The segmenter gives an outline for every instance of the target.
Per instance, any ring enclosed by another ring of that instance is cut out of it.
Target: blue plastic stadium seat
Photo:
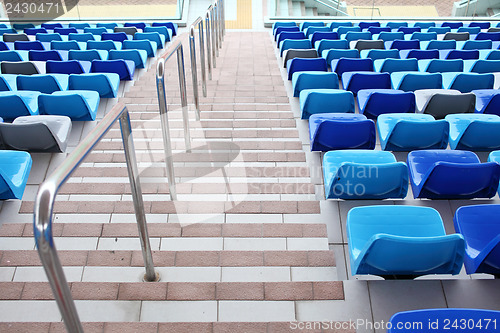
[[[479,27],[461,27],[457,29],[457,32],[460,33],[466,32],[470,34],[476,34],[480,32],[481,30],[481,28]]]
[[[124,22],[124,27],[136,27],[138,29],[144,30],[146,26],[147,25],[143,22],[126,22],[125,24]]]
[[[496,41],[500,41],[500,32],[481,32],[476,35],[475,40],[487,40]]]
[[[35,74],[33,75],[19,75],[17,78],[17,89],[20,90],[37,91],[41,93],[50,94],[56,91],[62,91],[68,89],[68,75],[62,74]]]
[[[400,40],[404,39],[404,33],[402,32],[382,32],[379,34],[372,37],[375,39],[383,40],[384,42],[389,41]]]
[[[339,59],[335,59],[330,62],[333,73],[335,71],[340,78],[345,72],[364,71],[374,71],[373,64],[373,60],[369,58],[364,59],[346,58],[341,58]]]
[[[406,35],[410,35],[416,32],[421,32],[421,28],[419,27],[401,27],[397,29],[397,31],[402,32]]]
[[[369,32],[373,35],[377,35],[381,33],[382,32],[390,32],[393,30],[389,27],[370,27],[366,30]],[[373,38],[376,39],[378,38]]]
[[[95,36],[91,33],[70,33],[68,36],[68,40],[73,40],[79,42],[86,42],[90,40],[95,40]]]
[[[156,43],[152,42],[148,40],[127,40],[122,43],[122,49],[125,50],[130,50],[135,49],[142,50],[146,51],[147,55],[147,57],[155,57],[157,50],[157,48]]]
[[[117,23],[109,22],[107,23],[98,23],[97,22],[96,27],[100,28],[101,27],[112,30],[119,25]]]
[[[339,89],[339,81],[338,77],[336,73],[330,72],[306,71],[301,72],[297,72],[292,75],[292,85],[294,93],[294,97],[299,97],[300,91],[308,89]]]
[[[312,89],[308,90],[302,90],[299,95],[300,106],[301,110],[301,119],[309,119],[311,115],[322,113],[354,113],[355,108],[354,103],[354,97],[352,93],[347,91],[336,89]]]
[[[11,50],[13,51],[6,50],[8,51],[0,51],[0,61],[6,61],[13,62],[24,61],[24,60],[21,54],[20,55],[21,51],[17,51]]]
[[[360,51],[360,54],[361,58],[369,58],[373,60],[386,59],[392,58],[393,59],[399,59],[400,57],[398,50],[393,49],[393,50],[387,49],[389,50],[373,49],[365,49]]]
[[[84,33],[90,33],[94,35],[100,36],[104,33],[108,32],[106,28],[102,27],[98,27],[94,28],[90,27],[92,28],[84,28]]]
[[[287,21],[285,22],[274,22],[272,27],[273,31],[273,33],[275,32],[277,28],[282,27],[298,27],[296,23],[294,22]]]
[[[397,162],[393,154],[389,152],[370,150],[344,150],[340,151],[330,151],[326,153],[323,158],[323,173],[326,199],[376,199],[403,198],[406,196],[408,188],[408,170],[405,162]]]
[[[124,40],[128,40],[128,36],[124,32],[120,32],[114,33],[103,33],[101,36],[101,40],[103,41],[108,40],[118,42],[123,42]]]
[[[420,50],[416,49],[414,50],[406,50],[400,51],[401,58],[407,58],[405,59],[413,58],[417,59],[417,60],[430,59],[439,59],[439,50]]]
[[[120,82],[120,76],[115,73],[91,73],[87,74],[73,74],[69,75],[69,83],[68,90],[89,90],[98,92],[101,98],[113,98],[117,96],[117,94]]]
[[[500,50],[480,50],[480,60],[500,60]]]
[[[470,22],[468,25],[468,27],[479,27],[481,29],[487,29],[491,27],[491,23],[489,22]]]
[[[444,59],[455,59],[470,60],[474,60],[479,59],[479,50],[444,50],[446,51],[442,51],[444,55]]]
[[[119,75],[121,80],[133,80],[134,75],[135,71],[135,66],[134,62],[127,60],[94,60],[92,62],[90,72],[93,73],[115,73]]]
[[[454,220],[455,230],[464,237],[466,244],[464,263],[467,274],[482,273],[486,273],[500,275],[500,224],[498,218],[500,211],[500,205],[496,204],[489,204],[487,205],[476,205],[460,207],[455,213]],[[500,321],[500,312],[496,315]]]
[[[46,61],[46,73],[65,74],[81,74],[89,72],[89,63],[84,61],[70,60],[66,61]]]
[[[466,72],[481,73],[489,73],[500,72],[500,60],[484,60],[481,59],[477,60],[468,60],[464,61],[464,71]]]
[[[373,120],[366,119],[365,115],[345,113],[323,113],[319,114],[313,114],[309,119],[309,126],[311,151],[325,151],[345,149],[374,149],[376,141],[375,126]]]
[[[380,22],[372,21],[366,22],[359,22],[358,25],[361,29],[368,29],[370,27],[381,27]]]
[[[423,89],[442,89],[442,77],[441,73],[431,73],[414,71],[412,72],[395,72],[391,73],[391,77],[392,85],[393,89],[396,89],[404,91],[413,91]]]
[[[279,47],[280,49],[280,56],[283,56],[283,54],[286,50],[291,49],[311,49],[312,47],[311,41],[308,39],[300,39],[296,40],[292,39],[286,39],[281,43]]]
[[[15,74],[0,74],[0,91],[16,91],[17,89],[17,82],[16,84],[17,79],[17,75]]]
[[[178,26],[176,23],[170,22],[154,22],[150,25],[153,27],[157,27],[162,26],[166,27],[172,31],[172,37],[175,37],[177,34]],[[293,21],[292,23],[294,24]]]
[[[48,33],[48,31],[44,28],[26,28],[28,29],[24,29],[24,33],[27,35],[35,36],[36,34],[41,33]]]
[[[386,48],[390,49],[403,50],[408,50],[419,49],[420,47],[420,42],[417,40],[395,40],[388,43],[386,43]]]
[[[94,60],[107,60],[108,58],[108,51],[102,50],[97,50],[91,49],[93,50],[70,50],[68,53],[68,60],[88,61],[90,62]]]
[[[165,37],[165,42],[168,42],[172,40],[172,38],[173,38],[171,29],[168,28],[163,26],[158,27],[154,27],[148,26],[143,29],[143,32],[147,33],[154,32],[158,33],[163,36]]]
[[[285,26],[276,28],[273,32],[274,36],[274,40],[277,41],[277,39],[278,35],[282,32],[300,32],[300,28],[299,27],[295,25],[296,26]]]
[[[15,34],[16,30],[22,30],[30,28],[35,28],[35,25],[32,23],[16,23],[12,24],[12,29]]]
[[[305,29],[304,32],[306,36],[306,38],[310,38],[311,40],[311,36],[316,32],[331,32],[331,31],[328,27],[324,26],[312,26]]]
[[[342,27],[338,27],[335,31],[340,35],[338,36],[344,35],[348,32],[361,32],[361,28],[357,26],[340,26]]]
[[[165,45],[165,37],[157,32],[143,32],[141,33],[139,32],[135,34],[133,39],[136,40],[148,40],[157,44],[157,49],[162,49]]]
[[[26,51],[35,50],[45,50],[45,48],[43,44],[39,41],[15,41],[14,44],[14,49],[17,50],[28,50]]]
[[[462,236],[458,234],[446,235],[443,222],[439,213],[435,209],[427,207],[398,205],[355,207],[348,212],[347,219],[347,235],[352,275],[369,274],[385,277],[413,277],[430,274],[451,274],[455,275],[460,272],[463,262],[465,244]]]
[[[53,30],[56,28],[63,28],[63,25],[60,23],[42,23],[41,26],[43,28]]]
[[[306,21],[305,22],[301,22],[299,26],[301,31],[305,31],[307,28],[312,27],[321,27],[325,26],[325,23],[323,22],[314,21],[310,22]]]
[[[432,40],[430,41],[421,41],[421,49],[428,50],[435,49],[439,50],[443,50],[456,49],[456,44],[458,43],[454,40]]]
[[[39,112],[43,115],[53,115],[68,116],[74,121],[90,121],[95,120],[96,115],[99,104],[99,95],[96,91],[78,90],[69,90],[67,91],[61,91],[50,94],[41,94],[38,98]]]
[[[494,82],[495,78],[493,74],[466,73],[458,72],[450,72],[446,73],[442,73],[443,83],[443,89],[453,89],[458,90],[463,93],[470,92],[473,90],[482,89],[493,89]]]
[[[359,113],[364,115],[371,119],[376,119],[379,115],[387,113],[414,113],[415,109],[415,95],[411,92],[404,92],[399,90],[385,89],[368,89],[364,90],[358,90],[357,99],[359,107]]]
[[[15,199],[22,199],[32,165],[32,160],[30,155],[28,152],[20,151],[0,150],[0,200]]]
[[[410,40],[417,40],[421,42],[426,41],[436,40],[437,38],[437,33],[433,32],[415,32],[410,36]]]
[[[337,60],[343,58],[347,58],[351,59],[360,58],[360,53],[358,50],[354,49],[329,49],[323,51],[322,56],[325,60],[326,58],[327,65],[331,66],[333,60]],[[335,71],[335,68],[332,70]],[[334,63],[337,64],[337,62]]]
[[[487,323],[493,324],[493,320],[500,321],[500,311],[477,309],[468,309],[440,308],[438,309],[427,309],[401,312],[394,314],[387,325],[392,327],[386,331],[389,333],[420,333],[429,332],[429,328],[436,333],[449,333],[476,332],[474,333],[484,332]],[[468,329],[464,330],[465,326],[461,323],[469,324]],[[471,327],[472,323],[478,328]],[[453,323],[457,323],[457,325],[452,326]],[[493,328],[490,324],[488,328]]]
[[[422,29],[427,29],[431,27],[435,27],[436,25],[436,23],[434,22],[416,22],[412,25],[415,27],[420,27]]]
[[[6,43],[2,41],[0,41],[0,51],[3,51],[10,50]]]
[[[55,28],[54,31],[54,33],[59,33],[61,35],[68,35],[72,33],[78,33],[78,30],[75,28]]]
[[[476,96],[475,111],[477,113],[500,115],[500,90],[496,89],[484,89],[482,90],[473,90],[472,93]]]
[[[327,23],[327,25],[331,30],[336,29],[342,26],[353,26],[353,24],[352,22],[344,21],[332,21],[334,22]]]
[[[43,51],[37,50],[33,50],[29,51],[28,56],[29,61],[45,61],[49,60],[58,61],[62,61],[63,59],[60,53],[56,50],[41,50]]]
[[[416,113],[424,113],[433,115],[437,119],[444,119],[445,116],[449,114],[470,113],[474,113],[475,107],[475,95],[471,93],[461,93],[460,91],[451,89],[423,89],[415,91],[416,103]]]
[[[408,27],[408,22],[388,22],[384,25],[391,28],[392,29],[398,29],[402,27]]]
[[[62,41],[63,39],[61,35],[57,33],[38,33],[35,38],[36,38],[37,41],[43,42]]]
[[[314,45],[316,45],[316,42],[326,39],[327,40],[338,40],[339,38],[338,34],[335,32],[315,32],[310,36],[311,42]]]
[[[84,45],[84,43],[80,43],[74,40],[70,40],[72,41],[54,41],[50,42],[50,48],[53,50],[67,50],[65,51],[74,50],[82,50],[82,45]]]
[[[458,199],[491,198],[495,195],[498,188],[500,176],[500,164],[492,162],[481,163],[479,159],[475,153],[469,151],[451,150],[417,150],[409,153],[407,163],[409,168],[411,184],[414,198],[443,199]]]
[[[328,71],[326,60],[323,58],[295,58],[289,60],[287,64],[288,76],[288,80],[291,80],[293,73],[297,72],[306,71],[314,71],[327,72]]]
[[[427,32],[436,32],[438,34],[446,34],[447,32],[451,32],[451,28],[449,27],[444,27],[440,26],[442,27],[432,27],[428,28]]]
[[[446,149],[448,143],[449,125],[447,121],[443,120],[435,120],[433,116],[426,114],[403,113],[399,114],[383,114],[378,117],[377,122],[377,128],[379,135],[382,150],[397,151],[408,151],[424,149]]]
[[[331,49],[349,49],[349,45],[347,41],[345,40],[320,40],[315,43],[314,46],[317,50],[318,54],[322,55],[324,51]]]
[[[359,90],[364,89],[391,89],[391,81],[390,74],[388,73],[366,72],[360,71],[358,72],[346,72],[342,74],[342,82],[344,90],[351,91],[355,96]]]
[[[349,43],[353,41],[362,40],[372,40],[372,34],[369,32],[368,31],[364,32],[354,32],[350,31],[352,32],[347,32],[343,37],[343,39],[347,40]]]
[[[460,59],[447,60],[441,59],[424,59],[419,61],[419,70],[423,72],[435,73],[438,72],[462,72],[464,68],[464,61]]]
[[[109,50],[108,60],[115,60],[120,59],[133,61],[136,68],[145,68],[147,61],[147,51],[143,50],[133,49],[122,50]]]
[[[87,44],[87,50],[95,49],[96,50],[103,50],[107,51],[121,49],[121,43],[118,43],[110,40],[107,40],[103,41],[88,41]]]
[[[492,41],[490,40],[467,40],[469,41],[457,42],[457,49],[468,50],[491,50],[492,48]]]
[[[455,114],[453,115],[447,115],[444,119],[450,123],[449,141],[450,148],[454,149],[476,151],[490,151],[500,149],[500,117],[496,115],[478,114]]]
[[[88,23],[82,22],[80,23],[69,23],[69,25],[67,25],[71,28],[74,28],[82,30],[86,28],[90,28],[92,26]]]
[[[376,72],[381,72],[390,73],[397,72],[418,71],[418,63],[417,59],[379,59],[374,61],[374,67]]]
[[[0,93],[0,117],[5,121],[11,121],[20,116],[39,115],[38,104],[37,100],[40,93],[33,91],[5,91]]]
[[[287,39],[291,39],[296,40],[306,39],[306,38],[305,34],[301,31],[297,32],[285,32],[287,31],[280,33],[277,38],[277,47],[280,47],[281,42]]]

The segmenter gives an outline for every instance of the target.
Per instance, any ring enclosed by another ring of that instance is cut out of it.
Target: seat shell
[[[411,92],[404,92],[399,90],[387,89],[368,89],[364,90],[358,90],[357,99],[359,107],[359,113],[364,115],[371,119],[377,119],[378,115],[389,113],[414,113],[415,109],[415,95]]]
[[[15,199],[22,199],[31,168],[32,164],[32,160],[30,155],[28,152],[20,151],[0,150],[0,200]]]
[[[42,94],[38,96],[39,111],[41,115],[52,115],[67,116],[76,121],[91,121],[95,119],[99,102],[99,95],[96,91],[76,90],[65,91],[55,92],[49,95],[47,94]]]
[[[454,149],[476,151],[490,151],[500,149],[500,117],[496,115],[480,114],[450,114],[445,117],[445,120],[449,122],[450,126],[449,139],[450,148]]]
[[[301,112],[301,119],[309,119],[311,115],[321,113],[354,113],[355,108],[354,101],[354,97],[351,92],[337,89],[308,89],[300,91],[299,98]]]

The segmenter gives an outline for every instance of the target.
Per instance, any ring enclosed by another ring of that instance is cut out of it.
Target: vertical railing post
[[[203,29],[203,20],[200,16],[200,23],[198,24],[199,28],[199,34],[200,56],[201,69],[202,79],[202,86],[203,96],[207,98],[207,81],[206,77],[205,58],[205,45],[203,33],[204,33]]]
[[[177,50],[177,58],[179,81],[181,98],[181,102],[183,118],[183,123],[186,151],[189,152],[191,151],[191,146],[190,131],[188,110],[187,93],[185,72],[183,50],[181,43],[180,46]]]
[[[150,282],[158,280],[159,276],[155,273],[151,248],[147,226],[142,193],[140,182],[134,145],[132,135],[132,131],[129,114],[126,109],[121,115],[119,119],[122,139],[123,143],[127,168],[131,189],[139,235],[143,257],[146,272],[144,276],[144,280]]]
[[[209,6],[209,7],[205,15],[206,38],[207,50],[207,58],[208,72],[208,76],[209,80],[212,80],[212,50],[211,37],[210,33],[211,29],[210,11],[212,6]]]
[[[222,40],[226,33],[225,20],[225,0],[221,0],[222,6],[222,16],[221,20],[222,24]]]
[[[194,102],[196,110],[196,120],[200,120],[199,99],[198,85],[197,74],[196,53],[195,48],[194,34],[195,34],[193,25],[190,26],[189,40],[190,48],[191,68],[193,87],[193,94]]]
[[[166,169],[169,187],[169,191],[171,200],[177,200],[176,185],[173,164],[172,150],[171,146],[167,112],[167,108],[165,88],[164,75],[164,66],[165,60],[162,58],[158,60],[156,77],[157,85],[157,90],[159,106],[160,118],[163,136],[163,141]]]
[[[215,41],[215,51],[217,58],[219,55],[219,46],[220,42],[219,27],[219,8],[218,1],[216,1],[215,0],[213,9],[214,17],[214,34],[213,34]]]

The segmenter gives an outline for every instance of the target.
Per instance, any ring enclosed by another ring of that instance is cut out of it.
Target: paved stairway
[[[274,47],[268,32],[228,32],[212,78],[208,83],[208,96],[201,99],[201,121],[196,121],[190,104],[192,152],[185,152],[175,60],[169,61],[166,79],[178,196],[177,202],[170,201],[166,177],[155,84],[155,66],[141,76],[121,100],[127,104],[131,117],[155,266],[161,277],[161,282],[142,282],[143,264],[118,126],[110,131],[63,188],[55,206],[54,233],[56,245],[84,327],[90,332],[290,332],[290,321],[307,321],[312,310],[325,300],[342,302],[344,298],[343,282],[338,281],[333,252],[329,250],[326,226],[320,218],[320,209],[276,57]],[[61,318],[34,247],[32,224],[23,222],[0,225],[0,332],[54,332],[63,330]],[[20,214],[32,214],[33,202],[28,199],[21,203]],[[188,96],[192,97],[191,74],[187,67]],[[182,35],[187,64],[189,68],[187,37]]]

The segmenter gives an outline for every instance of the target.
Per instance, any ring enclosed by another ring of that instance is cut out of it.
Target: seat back
[[[463,93],[471,92],[472,90],[483,89],[493,89],[494,81],[495,79],[493,74],[488,74],[466,73],[459,73],[455,78],[451,85],[448,89],[453,89],[461,91]]]
[[[426,41],[436,40],[437,38],[437,33],[433,32],[414,32],[411,36],[410,38],[411,40]]]
[[[63,60],[60,53],[56,50],[49,50],[45,51],[45,50],[41,51],[37,50],[31,50],[28,55],[29,59],[29,61],[45,61],[50,60],[57,61],[61,61]]]
[[[101,60],[102,60],[101,55],[98,51],[99,50],[70,50],[68,53],[68,60],[86,61]]]
[[[80,74],[85,73],[85,71],[82,66],[80,62],[76,60],[70,60],[66,61],[47,61],[46,64],[46,73],[67,74]]]
[[[335,32],[314,32],[311,37],[311,42],[314,46],[316,42],[324,39],[331,40],[338,40],[339,38],[338,34]]]
[[[291,80],[293,73],[303,71],[321,71],[325,72],[328,70],[326,60],[323,58],[295,58],[290,60],[287,66],[288,68],[288,80]]]
[[[123,32],[119,32],[115,33],[103,33],[101,36],[101,37],[103,41],[107,40],[121,42],[128,39],[127,34]]]
[[[3,36],[3,41],[6,42],[26,41],[30,41],[30,40],[27,34],[21,33],[20,34],[14,33],[4,33]]]
[[[36,35],[36,40],[37,40],[41,42],[47,42],[58,41],[62,41],[63,39],[61,35],[57,33],[39,33],[37,34]]]
[[[498,32],[481,32],[477,34],[475,40],[487,40],[496,41],[500,41],[500,31]]]
[[[400,120],[395,126],[388,138],[384,150],[395,151],[411,151],[421,149],[444,149],[448,146],[449,125],[447,121],[443,120],[439,120],[428,122],[419,122],[408,120]]]
[[[369,32],[368,31],[364,32],[354,32],[350,31],[352,32],[347,32],[344,37],[344,39],[348,41],[349,43],[353,41],[361,40],[372,41],[372,34]],[[359,44],[362,45],[364,44]]]
[[[391,78],[389,73],[355,72],[345,73],[342,76],[342,82],[345,90],[349,90],[355,95],[362,89],[391,89]]]
[[[405,91],[413,91],[423,89],[442,89],[442,75],[439,73],[406,73],[401,80],[398,87],[394,86],[394,89],[397,89]]]
[[[488,50],[492,49],[492,41],[490,40],[468,40],[463,44],[462,49],[463,50]]]
[[[126,22],[125,24],[124,22],[124,27],[136,27],[134,28],[138,29],[145,30],[143,29],[147,26],[146,25],[144,22]]]
[[[61,35],[66,35],[66,36],[72,33],[76,34],[78,31],[77,29],[72,27],[67,27],[69,28],[56,28],[54,29],[54,33],[59,33]]]
[[[415,59],[386,59],[384,60],[380,60],[384,62],[383,63],[379,70],[381,72],[391,73],[395,72],[408,71],[418,71],[418,61]]]
[[[40,41],[15,41],[14,44],[14,49],[17,50],[28,50],[26,51],[35,50],[45,50],[44,46],[43,45]]]
[[[444,119],[446,115],[450,114],[465,113],[473,113],[475,109],[475,95],[471,93],[466,93],[458,95],[436,94],[431,97],[423,113],[430,114],[437,119]]]
[[[94,28],[90,27],[91,28],[84,28],[84,33],[90,33],[94,35],[98,35],[101,36],[102,34],[107,32],[107,29],[103,27],[98,27]]]
[[[18,90],[38,91],[39,92],[49,94],[53,93],[55,91],[61,91],[62,89],[56,79],[52,75],[43,74],[39,75],[27,75],[29,76],[21,75],[17,76],[17,86]]]
[[[22,96],[14,92],[2,92],[0,95],[0,117],[6,121],[10,121],[20,116],[31,116],[31,111],[28,103],[33,102],[33,100],[28,101],[24,100]],[[36,99],[39,93],[35,93],[31,98]]]
[[[399,59],[400,57],[398,50],[394,50],[394,49],[390,50],[374,49],[370,49],[372,50],[367,50],[360,52],[363,56],[363,58],[371,58],[372,60],[385,59],[391,58],[394,59]],[[366,52],[366,56],[364,56],[365,51]]]
[[[455,59],[470,60],[479,59],[479,50],[452,50],[447,54],[446,59]]]
[[[358,71],[373,71],[373,60],[369,58],[365,59],[343,58],[339,58],[334,67],[333,63],[336,61],[332,61],[332,71],[335,71],[340,78],[345,72]]]
[[[439,59],[439,51],[437,50],[410,50],[408,53],[406,58],[416,58],[417,60],[424,59]]]
[[[467,128],[463,134],[455,149],[478,151],[490,151],[500,149],[500,122],[478,121],[473,121]]]
[[[68,35],[68,39],[71,41],[84,42],[86,42],[90,40],[95,40],[95,38],[93,34],[89,32],[85,32],[87,33],[71,33]]]
[[[376,140],[375,133],[375,125],[373,121],[368,119],[366,120],[348,121],[336,120],[325,120],[320,123],[315,133],[314,138],[311,143],[311,151],[326,151],[344,149],[374,149]]]
[[[115,33],[122,32],[126,33],[128,35],[134,36],[138,31],[138,29],[136,27],[132,26],[128,27],[115,27],[114,30]]]
[[[287,64],[289,60],[296,58],[318,58],[318,54],[316,50],[317,49],[290,49],[286,51],[286,52],[283,63],[284,63],[284,68],[287,68]]]
[[[403,50],[409,50],[418,49],[420,48],[420,44],[419,40],[401,40],[395,39],[390,45],[390,49]]]
[[[425,71],[429,73],[446,72],[462,72],[463,70],[464,65],[463,60],[459,59],[447,60],[436,59],[432,59],[429,63],[428,66]]]
[[[125,60],[107,60],[105,61],[97,60],[92,61],[90,72],[93,73],[115,73],[119,75],[121,80],[132,80],[134,75],[133,68],[130,68]]]
[[[68,91],[64,92],[51,94],[41,94],[38,99],[39,107],[39,111],[41,115],[54,115],[67,116],[74,120],[95,120],[95,110],[92,110],[90,104],[86,100],[86,96],[92,95],[96,94],[98,99],[98,93],[93,91],[86,91],[84,95],[79,91]]]
[[[301,31],[295,32],[286,32],[286,31],[279,34],[277,40],[277,47],[279,47],[280,43],[285,40],[288,39],[295,39],[293,40],[302,39],[306,39],[306,38],[305,34]]]
[[[103,50],[108,51],[117,49],[116,45],[115,44],[112,40],[106,40],[102,41],[88,41],[87,44],[87,50],[95,49],[96,50]]]
[[[343,40],[321,40],[314,44],[314,46],[318,51],[318,55],[322,55],[324,51],[331,49],[345,49],[343,50],[349,49],[349,45],[347,41]]]
[[[470,39],[470,35],[469,32],[448,32],[444,35],[443,40],[450,40],[461,41],[465,41]]]
[[[363,90],[358,93],[358,104],[364,104],[360,101],[366,97],[368,98],[365,105],[360,105],[360,111],[370,119],[376,119],[380,114],[391,113],[415,113],[415,98],[414,94],[410,92],[400,93],[394,93],[394,90],[375,90],[371,93],[370,90]]]
[[[81,48],[77,41],[73,40],[68,40],[70,41],[53,41],[50,43],[52,51],[53,50],[63,50],[67,51],[72,50],[80,50]]]
[[[470,71],[474,73],[492,73],[499,72],[500,70],[500,60],[484,60],[480,59],[476,61],[475,62]]]
[[[61,152],[57,142],[52,133],[45,124],[41,123],[21,124],[0,123],[0,146],[3,149],[18,150],[34,152]]]
[[[300,30],[301,29],[297,26],[282,26],[284,27],[279,27],[275,29],[273,33],[274,34],[274,38],[275,42],[277,40],[277,36],[282,32],[299,32]]]
[[[19,53],[19,52],[12,50],[13,51],[7,50],[5,51],[0,51],[0,60],[1,62],[6,61],[11,62],[15,62],[24,61]]]
[[[11,62],[3,61],[0,65],[1,73],[4,74],[17,74],[26,75],[39,74],[39,71],[37,67],[31,62]]]

